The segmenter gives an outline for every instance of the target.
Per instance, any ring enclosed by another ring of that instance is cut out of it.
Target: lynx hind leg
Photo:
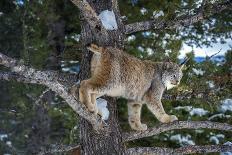
[[[97,101],[93,102],[92,101],[94,97],[94,95],[92,98],[93,90],[93,86],[91,84],[90,80],[83,80],[80,85],[79,94],[79,99],[81,103],[85,104],[85,105],[91,113],[92,112],[97,113],[95,112],[96,110],[96,102]]]
[[[92,104],[94,107],[94,114],[97,115],[98,114],[98,110],[96,102],[96,98],[97,94],[93,93],[91,95],[91,100]]]
[[[147,126],[146,124],[142,124],[141,121],[141,117],[140,119],[141,113],[142,104],[141,103],[133,102],[128,102],[128,120],[130,125],[132,129],[137,130],[138,130],[142,131],[147,130]]]
[[[167,112],[165,112],[161,102],[156,101],[158,102],[147,103],[147,106],[149,110],[153,113],[160,122],[164,123],[168,123],[178,120],[178,118],[174,115],[169,115],[165,113]]]

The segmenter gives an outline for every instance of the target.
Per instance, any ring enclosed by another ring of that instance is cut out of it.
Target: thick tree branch
[[[137,132],[124,133],[123,137],[123,141],[129,141],[146,137],[157,135],[164,132],[176,129],[196,129],[203,128],[210,129],[214,129],[228,131],[232,132],[232,125],[226,124],[227,123],[222,123],[206,121],[176,121],[171,123],[165,124],[160,124],[145,131]]]
[[[188,154],[197,153],[202,153],[219,152],[227,152],[232,151],[232,145],[214,145],[198,146],[190,145],[192,146],[188,146],[175,149],[171,148],[155,147],[143,147],[131,148],[127,150],[126,154],[129,155],[138,155],[151,154],[155,154],[176,155]]]
[[[1,53],[0,54],[0,65],[3,65],[9,68],[15,73],[19,74],[19,81],[30,83],[45,85],[46,86],[63,98],[69,105],[72,109],[82,117],[89,121],[97,131],[98,130],[103,127],[102,126],[102,122],[100,118],[91,113],[79,102],[68,92],[68,88],[64,85],[63,85],[58,81],[57,74],[54,74],[54,72],[46,71],[39,71],[32,68],[30,68],[7,56]],[[6,74],[12,79],[13,78],[17,78],[17,76],[10,76],[10,74]],[[3,77],[5,77],[1,79],[7,79],[6,77],[2,76]]]
[[[194,15],[185,15],[178,17],[175,19],[171,21],[160,20],[158,19],[146,21],[138,22],[126,25],[125,28],[126,29],[125,32],[126,34],[130,34],[135,32],[144,31],[152,29],[176,29],[182,27],[188,26],[193,24],[204,20],[209,17],[213,15],[221,12],[226,9],[230,9],[232,8],[232,4],[231,0],[226,0],[223,2],[218,2],[211,5],[204,2],[203,0],[203,2],[205,5],[196,10]]]
[[[79,9],[87,22],[89,23],[92,28],[98,28],[96,29],[102,28],[100,29],[104,30],[104,27],[103,27],[101,22],[98,16],[91,6],[90,5],[86,0],[71,0]]]

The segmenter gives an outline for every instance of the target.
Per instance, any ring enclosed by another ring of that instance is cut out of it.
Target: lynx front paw
[[[147,130],[147,125],[146,124],[131,122],[129,122],[132,129],[139,131],[143,131]]]
[[[164,115],[165,116],[161,117],[160,121],[163,123],[168,123],[178,120],[178,118],[174,115],[166,115],[168,114]]]
[[[171,115],[170,118],[170,122],[177,121],[178,119],[175,115]]]

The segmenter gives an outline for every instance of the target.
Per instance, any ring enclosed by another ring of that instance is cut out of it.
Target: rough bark
[[[115,99],[107,98],[108,104],[108,108],[110,112],[110,116],[107,122],[108,127],[106,128],[108,129],[105,133],[99,134],[94,131],[91,124],[83,118],[80,121],[80,140],[82,148],[81,153],[84,155],[91,155],[95,154],[100,155],[117,155],[124,154],[124,145],[122,141],[122,136],[119,125],[118,120],[116,103]],[[89,77],[90,66],[90,62],[92,54],[86,50],[85,45],[94,42],[100,45],[117,46],[118,48],[122,48],[122,38],[124,37],[120,30],[112,31],[107,31],[107,33],[102,33],[100,36],[97,27],[92,27],[86,20],[81,23],[82,30],[81,37],[82,37],[82,41],[84,52],[82,60],[80,78],[81,80],[85,79]],[[111,10],[112,8],[111,2],[108,0],[102,0],[96,2],[92,1],[88,1],[91,7],[95,10],[97,14],[106,9]],[[120,26],[120,21],[118,21],[119,29],[123,29]],[[82,16],[86,16],[83,13]],[[116,16],[119,17],[118,13]]]

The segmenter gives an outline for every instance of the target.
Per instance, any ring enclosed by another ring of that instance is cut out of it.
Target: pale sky
[[[217,54],[220,55],[224,55],[229,48],[230,50],[230,46],[232,46],[232,39],[227,39],[226,42],[228,42],[224,44],[218,43],[212,43],[212,47],[210,47],[202,46],[202,48],[194,46],[193,48],[185,44],[183,46],[180,52],[181,53],[179,57],[180,58],[184,58],[186,54],[187,53],[191,52],[193,50],[195,54],[196,57],[204,57],[208,55],[209,56],[210,56],[216,53],[221,49],[221,52]]]

